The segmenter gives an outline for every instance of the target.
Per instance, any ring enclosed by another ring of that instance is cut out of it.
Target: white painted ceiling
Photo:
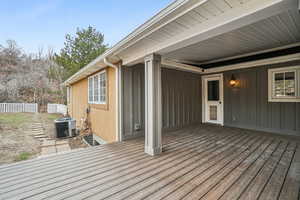
[[[256,5],[261,5],[263,8],[263,3],[270,2],[275,2],[275,0],[209,0],[190,10],[181,16],[154,31],[149,29],[149,34],[145,33],[145,37],[139,41],[133,44],[124,51],[120,52],[118,55],[122,60],[128,63],[136,58],[139,59],[138,62],[143,62],[143,56],[152,53],[158,53],[165,57],[176,60],[189,63],[201,63],[218,59],[250,53],[254,52],[283,46],[300,42],[300,16],[299,11],[295,6],[299,0],[281,0],[282,4],[290,2],[289,6],[278,8],[274,14],[272,10],[266,11],[270,17],[259,19],[259,15],[252,17],[254,23],[243,24],[238,28],[225,33],[211,34],[206,39],[202,39],[198,41],[183,44],[181,48],[168,48],[167,45],[171,45],[188,35],[200,35],[206,31],[209,31],[215,28],[214,26],[221,26],[223,22],[229,23],[228,16],[234,16],[234,14],[240,12],[240,16],[244,14],[246,19],[246,11]],[[232,20],[237,19],[233,17]]]
[[[300,15],[299,11],[293,10],[288,11],[241,28],[195,44],[163,55],[168,58],[195,63],[201,63],[215,60],[254,52],[288,45],[300,42]]]

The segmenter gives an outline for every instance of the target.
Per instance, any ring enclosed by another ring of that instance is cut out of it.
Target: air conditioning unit
[[[55,119],[55,123],[56,137],[59,138],[74,137],[76,134],[76,120],[71,118],[61,118],[56,120]]]

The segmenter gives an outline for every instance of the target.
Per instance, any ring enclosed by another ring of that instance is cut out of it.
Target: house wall
[[[116,108],[115,75],[115,70],[112,68],[106,68],[107,72],[107,105],[88,104],[88,77],[77,82],[71,85],[71,95],[70,102],[68,106],[70,115],[76,119],[77,127],[82,127],[83,121],[87,116],[86,112],[87,108],[90,108],[90,112],[88,116],[91,126],[92,132],[107,142],[112,142],[116,141]]]
[[[191,73],[162,68],[162,112],[163,130],[181,128],[192,124],[201,123],[201,76]],[[144,109],[145,105],[144,74],[144,65],[140,64],[133,67],[123,67],[122,74],[123,72],[123,133],[124,139],[126,139],[139,136],[144,134],[144,122],[145,114]],[[137,125],[141,126],[139,130],[135,129]]]
[[[268,69],[271,68],[300,65],[300,62],[293,62],[243,69],[223,72],[224,78],[224,125],[226,126],[250,129],[286,135],[296,135],[300,136],[300,103],[268,102]],[[201,76],[196,74],[163,68],[162,71],[162,109],[163,129],[174,129],[202,122],[201,121]],[[134,67],[123,68],[123,108],[124,130],[123,134],[125,138],[135,137],[143,134],[144,128],[144,65],[138,65]],[[238,88],[233,88],[228,84],[232,74],[239,80],[240,84]],[[140,124],[141,130],[135,130],[135,124]]]
[[[137,65],[133,67],[123,67],[122,70],[123,92],[122,90],[123,100],[123,135],[124,139],[126,139],[139,136],[144,134],[144,130],[145,108],[145,92],[144,81],[145,83],[144,74],[144,65]],[[137,125],[141,126],[139,128],[135,127]]]
[[[163,128],[166,129],[182,128],[194,124],[201,123],[201,119],[202,115],[201,112],[202,108],[201,83],[201,77],[197,74],[164,68],[162,70],[162,110]]]
[[[283,134],[283,135],[290,134],[300,136],[300,102],[296,103],[272,102],[268,102],[268,68],[284,67],[300,65],[300,62],[288,62],[290,63],[279,64],[268,66],[264,66],[239,70],[224,72],[224,122],[225,126],[229,126],[259,130]],[[240,84],[237,88],[233,88],[228,84],[232,74],[239,80]]]

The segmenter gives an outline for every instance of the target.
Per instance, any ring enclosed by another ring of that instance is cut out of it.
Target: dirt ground
[[[32,136],[31,128],[32,122],[42,122],[43,124],[45,134],[54,139],[55,137],[55,133],[54,120],[62,116],[58,114],[38,113],[40,114],[22,113],[0,113],[0,164],[10,163],[18,161],[30,159],[36,157],[40,152],[40,142]],[[79,137],[77,138],[72,138],[68,139],[71,149],[82,148],[86,147]]]
[[[9,163],[21,160],[24,160],[35,157],[38,152],[39,154],[39,142],[31,136],[31,124],[33,120],[33,114],[25,113],[1,113],[0,116],[0,164]]]

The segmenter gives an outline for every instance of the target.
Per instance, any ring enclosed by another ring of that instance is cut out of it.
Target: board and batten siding
[[[144,134],[145,104],[145,97],[144,92],[145,94],[144,79],[144,65],[137,65],[133,67],[122,67],[122,82],[123,88],[122,92],[123,98],[123,107],[122,105],[123,111],[123,135],[124,139],[126,139],[139,136]],[[134,127],[138,125],[140,127]]]
[[[162,112],[163,128],[164,130],[180,128],[201,122],[201,76],[191,73],[162,68]],[[123,137],[126,139],[139,136],[144,134],[145,105],[144,74],[144,64],[140,64],[132,67],[122,67],[123,83]]]
[[[287,135],[295,135],[300,136],[300,102],[268,102],[268,69],[273,68],[300,65],[300,62],[290,62],[288,63],[272,65],[224,72],[224,125],[228,126],[251,129],[276,133]],[[239,83],[239,87],[233,88],[229,85],[229,81],[233,73]]]
[[[164,68],[162,70],[162,109],[163,129],[169,129],[180,128],[195,124],[200,123],[202,114],[201,113],[202,108],[201,103],[202,99],[201,92],[201,77],[197,74]]]

